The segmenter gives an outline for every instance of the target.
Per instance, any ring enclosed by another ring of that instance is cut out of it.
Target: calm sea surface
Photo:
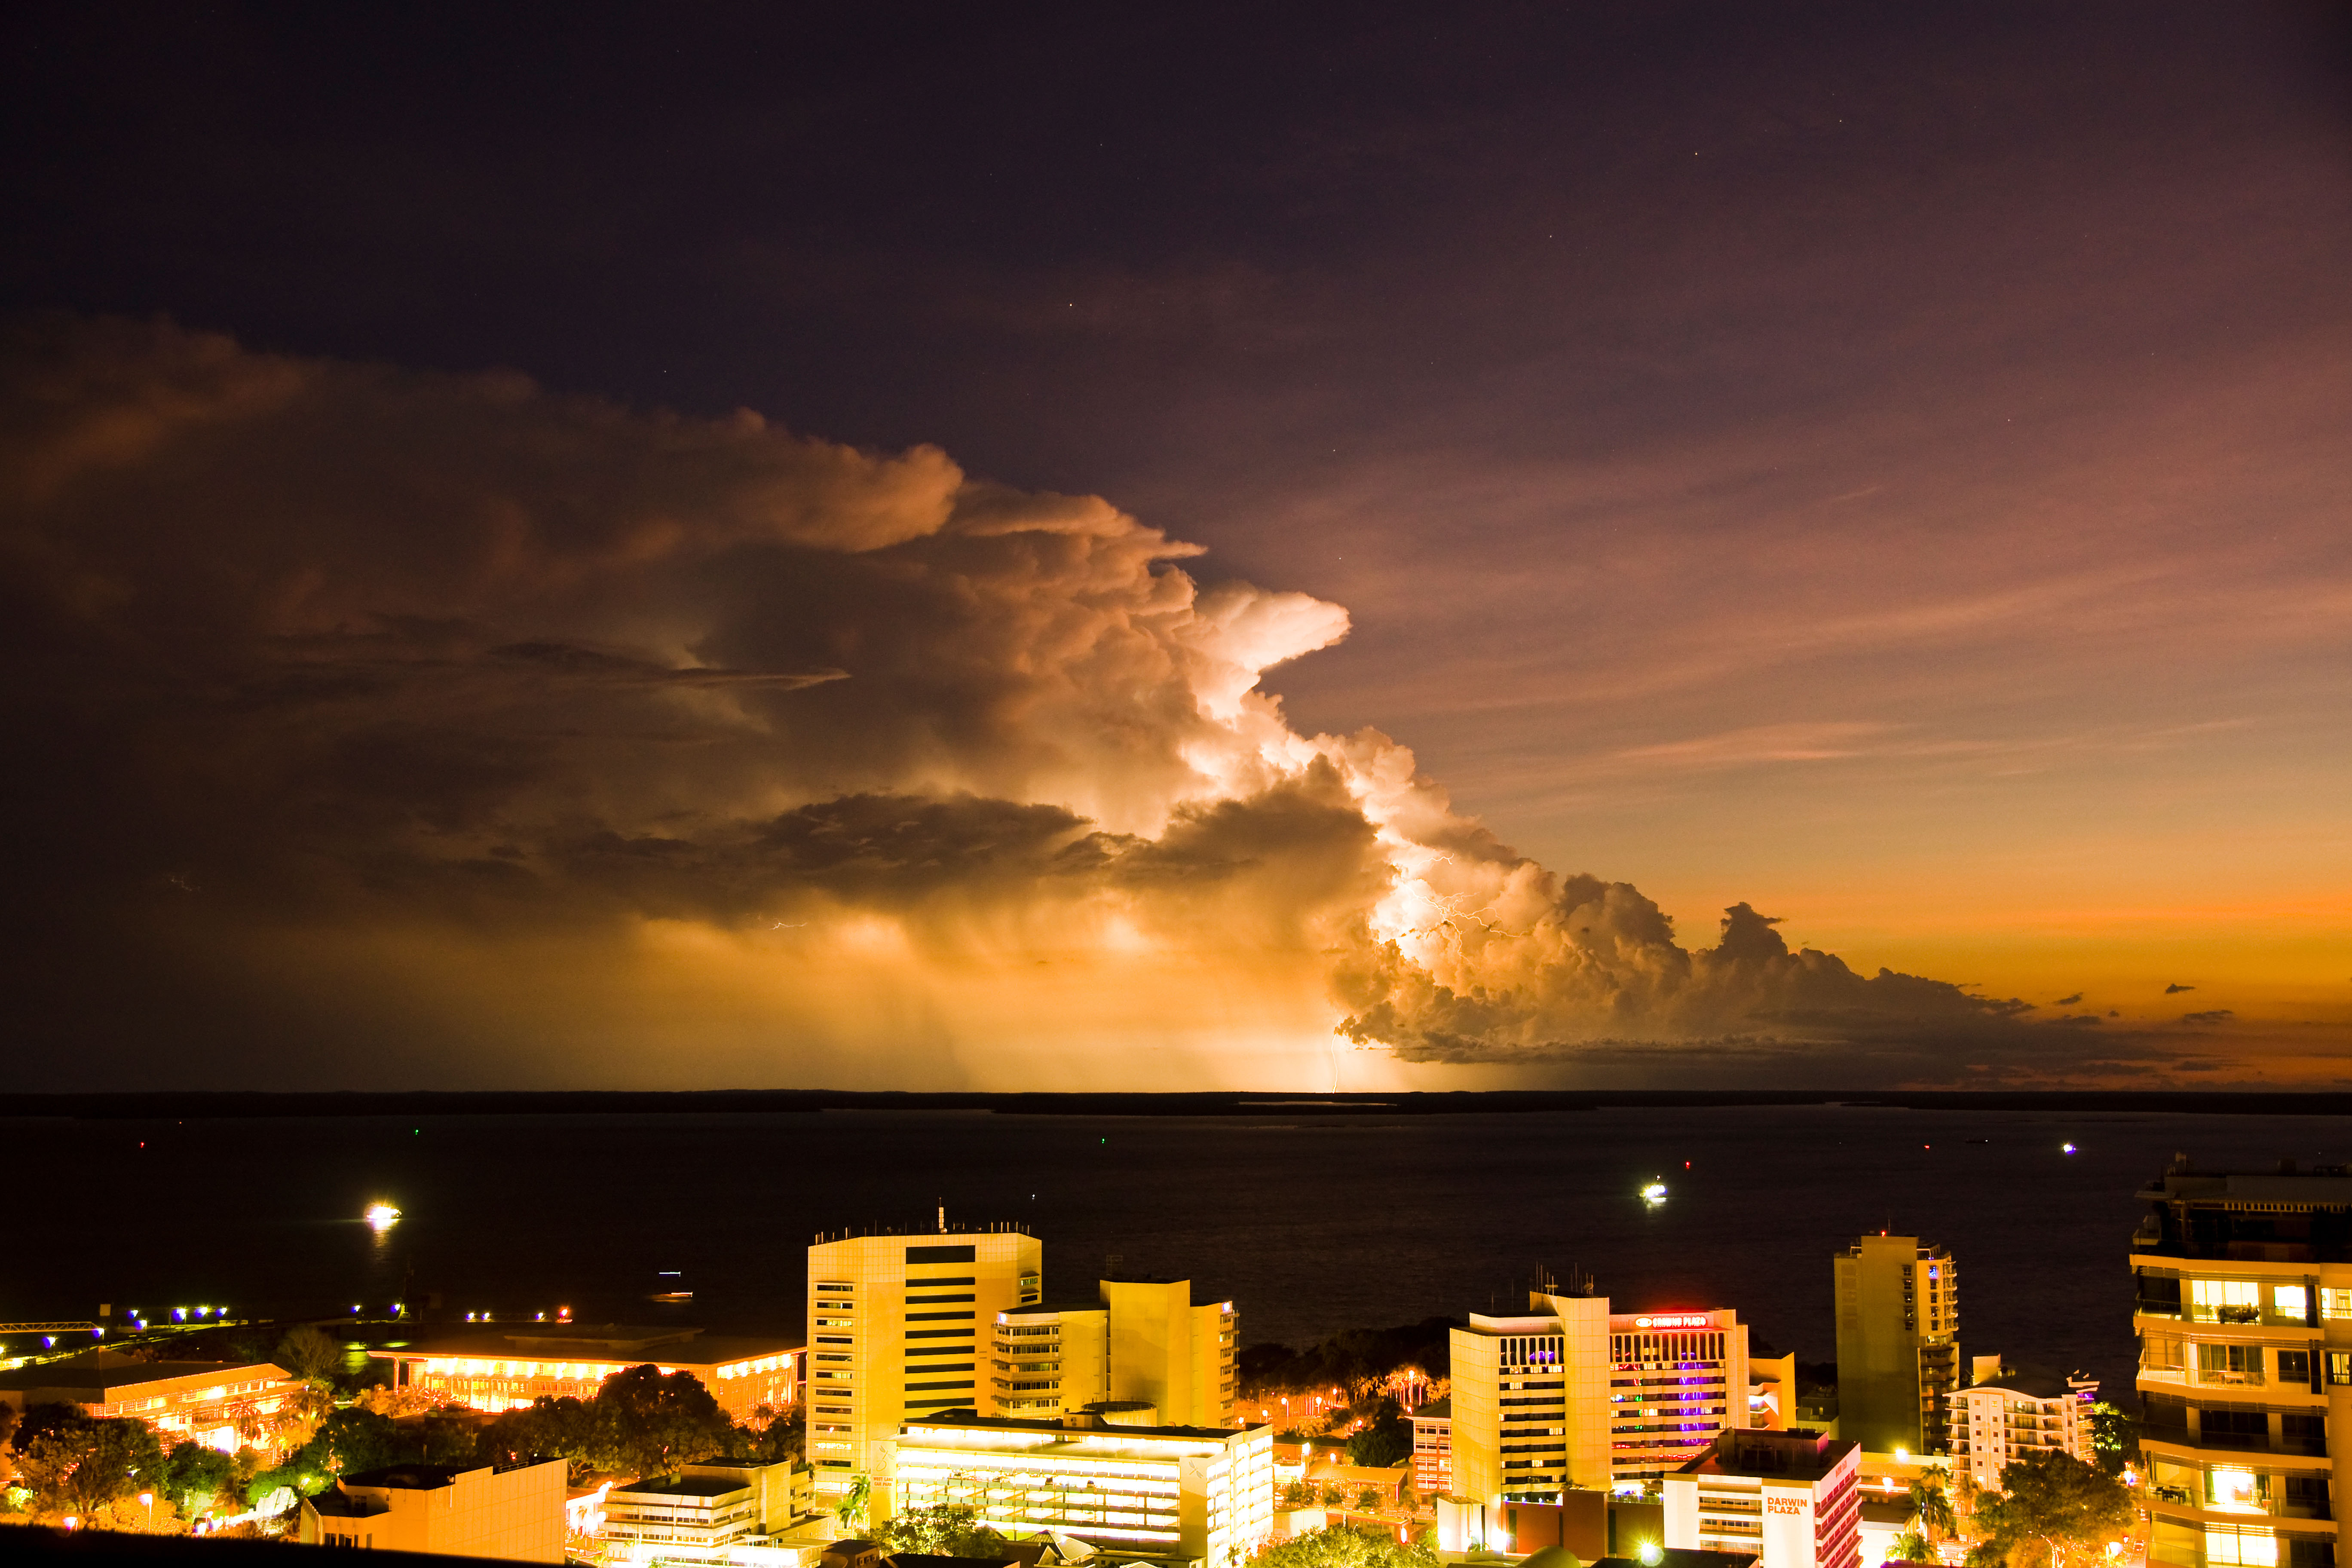
[[[1129,1271],[1186,1277],[1238,1302],[1245,1340],[1306,1343],[1334,1331],[1509,1305],[1538,1268],[1588,1271],[1623,1310],[1732,1306],[1772,1346],[1813,1361],[1832,1358],[1831,1254],[1863,1229],[1913,1232],[1950,1245],[1961,1267],[1963,1352],[2084,1369],[2127,1391],[2131,1354],[2126,1242],[2139,1213],[2132,1194],[2179,1151],[2211,1166],[2352,1159],[2352,1119],[1791,1108],[1340,1118],[1273,1110],[1252,1117],[1094,1119],[934,1113],[305,1120],[5,1123],[14,1200],[0,1273],[0,1320],[88,1316],[100,1301],[150,1310],[197,1303],[289,1311],[442,1294],[446,1309],[642,1321],[677,1315],[721,1328],[802,1327],[803,1249],[816,1231],[887,1223],[1012,1221],[1044,1239],[1048,1297],[1085,1293],[1110,1254]],[[356,1217],[373,1201],[394,1203],[404,1217],[381,1237]],[[688,1309],[647,1300],[671,1288],[697,1293]],[[1656,1208],[1637,1195],[1654,1179],[1672,1189]]]

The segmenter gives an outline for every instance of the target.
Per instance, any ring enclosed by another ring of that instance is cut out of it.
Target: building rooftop
[[[91,1396],[84,1403],[102,1403],[107,1392],[182,1378],[211,1377],[225,1381],[286,1380],[289,1374],[272,1363],[146,1361],[113,1349],[96,1349],[69,1358],[23,1367],[0,1377],[0,1388],[12,1392],[33,1390],[61,1393],[85,1393]]]
[[[1268,1427],[1235,1428],[1159,1426],[1069,1426],[1059,1420],[1037,1420],[979,1415],[975,1413],[960,1410],[906,1419],[902,1430],[909,1435],[940,1432],[982,1432],[1014,1436],[1050,1436],[1057,1440],[1102,1442],[1148,1438],[1225,1442],[1243,1431],[1269,1431]]]
[[[451,1486],[456,1477],[469,1470],[488,1467],[475,1465],[432,1464],[417,1462],[395,1464],[341,1477],[339,1484],[344,1488],[355,1487],[420,1490]]]
[[[2007,1370],[1999,1377],[1980,1381],[1969,1387],[2008,1392],[2043,1401],[2077,1398],[2077,1391],[2063,1377],[2053,1373],[2036,1369]],[[1968,1393],[1970,1389],[1961,1389],[1958,1393]]]
[[[1451,1419],[1450,1395],[1425,1404],[1407,1413],[1409,1419]]]
[[[1658,1568],[1753,1568],[1759,1560],[1757,1554],[1684,1548],[1662,1548]],[[1587,1568],[1644,1568],[1638,1559],[1617,1556],[1607,1556],[1593,1561]]]
[[[641,1328],[615,1325],[532,1325],[510,1329],[485,1326],[477,1331],[368,1352],[377,1358],[458,1357],[606,1361],[706,1365],[803,1350],[803,1338],[782,1333],[759,1336],[711,1335],[698,1328]]]
[[[614,1498],[635,1495],[714,1498],[750,1489],[750,1480],[739,1476],[685,1475],[677,1477],[663,1477],[615,1484],[609,1495]]]
[[[1695,1476],[1716,1475],[1816,1482],[1827,1475],[1860,1446],[1853,1440],[1832,1438],[1811,1429],[1796,1428],[1784,1431],[1759,1429],[1729,1429],[1722,1433],[1702,1454],[1680,1467],[1675,1473]]]
[[[2183,1158],[2137,1195],[2150,1206],[2130,1243],[2132,1253],[2194,1258],[2294,1263],[2352,1261],[2352,1171],[2340,1164],[2301,1169],[2294,1160],[2282,1160],[2268,1173],[2197,1171]]]

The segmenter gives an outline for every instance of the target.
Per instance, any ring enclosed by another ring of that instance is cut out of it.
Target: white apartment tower
[[[1036,1303],[1042,1296],[1042,1247],[1037,1239],[1011,1228],[950,1232],[895,1234],[820,1238],[808,1251],[809,1321],[807,1447],[821,1501],[829,1505],[875,1468],[877,1446],[895,1438],[905,1420],[979,1405],[987,1350],[980,1332],[1001,1314]]]

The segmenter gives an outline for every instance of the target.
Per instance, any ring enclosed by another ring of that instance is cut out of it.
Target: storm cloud
[[[1052,1080],[1035,1041],[1073,1029],[1101,1082],[1125,1074],[1120,1018],[1195,1040],[1233,1032],[1275,1078],[1339,1044],[1418,1063],[1740,1068],[1780,1080],[1853,1073],[1895,1080],[2113,1069],[2154,1049],[2079,1018],[2035,1023],[2029,1005],[1790,945],[1746,902],[1698,947],[1633,885],[1538,866],[1464,814],[1387,734],[1300,734],[1262,678],[1348,634],[1346,611],[1307,595],[1203,578],[1193,549],[1097,499],[1022,492],[969,476],[936,448],[875,455],[781,430],[751,412],[704,420],[551,395],[514,374],[454,375],[268,354],[164,324],[48,318],[9,336],[0,425],[15,862],[11,948],[45,1074],[65,1081],[175,1045],[211,1048],[261,1082],[612,1080],[624,1057],[644,1080]]]

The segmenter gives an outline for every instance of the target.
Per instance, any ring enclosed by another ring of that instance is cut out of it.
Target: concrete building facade
[[[807,1445],[821,1503],[850,1491],[858,1475],[873,1473],[877,1447],[895,1439],[903,1423],[956,1408],[980,1408],[983,1349],[981,1327],[1042,1300],[1042,1247],[1036,1238],[1008,1227],[939,1234],[883,1234],[820,1239],[808,1249],[809,1342]]]
[[[2159,1568],[2331,1568],[2340,1558],[2334,1502],[2336,1434],[2352,1432],[2352,1170],[2334,1166],[2303,1173],[2288,1161],[2275,1173],[2199,1173],[2179,1164],[2139,1194],[2149,1208],[2130,1245],[2141,1355],[2136,1381],[2143,1401],[2141,1500],[2149,1514],[2149,1562]]]
[[[766,1466],[717,1463],[688,1464],[676,1476],[649,1477],[614,1485],[604,1494],[603,1535],[608,1563],[722,1563],[741,1548],[761,1545],[815,1511],[811,1478],[805,1467],[788,1460]]]
[[[342,1477],[328,1490],[300,1501],[297,1538],[305,1544],[546,1563],[564,1562],[566,1463],[558,1459],[508,1466],[397,1465]]]
[[[1098,1280],[1097,1301],[1057,1306],[1043,1304],[995,1314],[987,1397],[977,1406],[1013,1419],[1052,1419],[1104,1401],[1141,1402],[1154,1405],[1170,1426],[1227,1426],[1234,1422],[1237,1393],[1238,1319],[1232,1300],[1194,1300],[1190,1281],[1128,1281]]]
[[[1921,1243],[1917,1237],[1882,1233],[1864,1236],[1833,1259],[1840,1434],[1873,1452],[1943,1453],[1948,1451],[1949,1396],[1959,1385],[1958,1268],[1947,1248]]]
[[[2008,1464],[2053,1449],[2088,1463],[2095,1458],[2081,1395],[2065,1379],[2025,1371],[2002,1373],[1955,1392],[1950,1397],[1950,1454],[1954,1471],[1969,1473],[1979,1487],[1999,1490],[1999,1473]]]
[[[1664,1479],[1664,1528],[1665,1547],[1756,1554],[1764,1568],[1861,1568],[1860,1446],[1850,1440],[1833,1439],[1808,1430],[1736,1429],[1723,1433],[1705,1452]]]
[[[1729,1309],[1640,1313],[1612,1312],[1608,1298],[1534,1292],[1527,1314],[1507,1318],[1472,1313],[1468,1327],[1452,1331],[1451,1465],[1454,1495],[1480,1501],[1557,1502],[1570,1489],[1642,1489],[1684,1463],[1727,1427],[1743,1427],[1750,1418],[1746,1328]]]
[[[1254,1553],[1273,1530],[1274,1476],[1271,1427],[1227,1429],[1159,1425],[1147,1410],[1076,1413],[1054,1422],[960,1415],[909,1418],[876,1476],[877,1496],[887,1495],[890,1512],[945,1505],[968,1506],[1001,1534],[1024,1536],[1047,1531],[1123,1554],[1191,1558],[1218,1568],[1232,1568]]]
[[[1452,1460],[1452,1408],[1450,1397],[1427,1403],[1407,1414],[1413,1431],[1412,1468],[1414,1490],[1423,1500],[1454,1494],[1454,1475]]]

